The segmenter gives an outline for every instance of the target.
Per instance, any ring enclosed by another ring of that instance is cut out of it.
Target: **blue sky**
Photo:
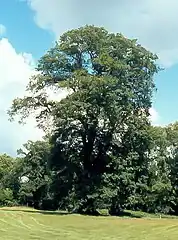
[[[51,45],[54,40],[54,36],[52,32],[46,31],[42,29],[36,25],[33,19],[34,15],[33,11],[28,6],[27,2],[18,0],[1,0],[0,5],[0,24],[3,24],[6,28],[7,31],[5,35],[11,43],[15,48],[17,52],[25,52],[32,53],[33,57],[37,59],[41,57],[44,53]]]
[[[42,132],[35,128],[33,119],[30,119],[26,126],[19,126],[17,122],[13,123],[9,123],[6,111],[10,105],[13,98],[17,96],[23,96],[25,87],[33,70],[31,66],[32,62],[40,58],[53,44],[56,39],[65,31],[86,24],[92,24],[106,27],[109,31],[120,32],[129,37],[138,39],[140,43],[153,52],[157,53],[160,58],[159,63],[166,68],[155,77],[156,85],[158,90],[154,98],[154,102],[152,111],[154,124],[161,125],[167,124],[178,120],[178,110],[177,112],[178,96],[177,92],[178,86],[178,23],[177,19],[178,5],[178,0],[126,0],[113,0],[111,1],[105,0],[15,0],[1,0],[0,3],[0,99],[0,143],[0,152],[7,152],[13,155],[21,145],[29,139],[34,140],[42,136]]]
[[[166,124],[174,122],[178,120],[178,112],[177,108],[178,104],[178,66],[176,63],[175,65],[160,72],[155,78],[157,89],[156,95],[154,99],[154,106],[159,115],[159,119],[157,121],[158,124]]]

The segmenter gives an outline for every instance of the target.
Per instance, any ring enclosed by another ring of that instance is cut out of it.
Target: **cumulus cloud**
[[[23,97],[25,94],[25,88],[28,83],[31,76],[35,74],[34,68],[35,62],[32,55],[29,53],[17,53],[13,46],[11,44],[5,37],[0,40],[0,96],[0,145],[0,152],[6,152],[15,156],[16,150],[20,148],[26,141],[31,140],[39,140],[44,136],[44,132],[36,127],[36,120],[32,117],[29,118],[26,125],[20,125],[17,121],[13,122],[9,122],[8,119],[7,111],[10,107],[14,98],[19,97]],[[51,90],[47,90],[47,95],[48,93],[50,99],[56,100],[60,100],[68,95],[66,90],[60,90],[55,92]]]
[[[43,136],[43,132],[35,127],[36,124],[34,119],[32,118],[28,120],[28,124],[24,126],[20,125],[16,122],[12,122],[12,123],[8,121],[7,109],[11,106],[12,100],[18,96],[23,96],[24,94],[25,88],[29,80],[29,79],[33,72],[31,65],[33,59],[30,54],[25,54],[17,53],[11,44],[7,39],[4,38],[0,40],[0,80],[1,78],[0,85],[0,134],[0,152],[6,152],[15,155],[17,149],[21,147],[23,143],[30,139],[35,140],[39,139]]]
[[[114,0],[110,1],[106,0],[50,0],[26,0],[31,8],[35,13],[35,20],[39,27],[52,31],[57,37],[66,30],[78,27],[85,24],[92,24],[106,27],[109,31],[120,32],[129,37],[139,39],[139,42],[152,51],[158,54],[161,62],[165,67],[169,67],[178,62],[178,23],[177,19],[178,5],[178,0],[126,0]]]
[[[159,124],[160,117],[158,113],[155,108],[151,107],[153,108],[149,108],[151,109],[149,110],[151,123],[154,125],[159,125],[158,122]]]
[[[4,35],[5,35],[6,31],[6,27],[4,25],[0,24],[0,37]]]

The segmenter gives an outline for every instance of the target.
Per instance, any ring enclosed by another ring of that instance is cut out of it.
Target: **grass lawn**
[[[21,208],[0,208],[0,239],[7,240],[26,240],[30,239],[55,240],[105,240],[114,240],[118,239],[123,240],[178,240],[178,219],[176,219],[142,218],[138,219],[134,218],[100,217],[92,217],[76,215],[68,215],[57,213],[47,213],[34,211],[33,209]]]

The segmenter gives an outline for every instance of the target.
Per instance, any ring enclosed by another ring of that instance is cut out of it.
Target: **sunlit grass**
[[[0,239],[7,240],[17,240],[40,239],[47,240],[51,239],[58,240],[56,239],[75,240],[116,240],[114,239],[129,240],[177,240],[178,236],[178,219],[140,218],[141,219],[132,218],[101,217],[94,217],[75,215],[71,215],[56,213],[52,213],[38,212],[32,209],[24,208],[4,208],[0,210]]]

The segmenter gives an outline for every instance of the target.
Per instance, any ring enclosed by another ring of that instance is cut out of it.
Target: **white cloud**
[[[0,122],[0,152],[6,152],[15,155],[17,150],[28,140],[34,140],[41,139],[44,133],[36,127],[36,120],[32,117],[29,118],[26,125],[20,125],[17,121],[13,122],[9,122],[8,119],[7,111],[10,107],[14,98],[19,97],[23,97],[25,94],[25,89],[30,77],[35,74],[34,67],[35,62],[31,54],[27,53],[17,53],[16,51],[9,41],[5,38],[0,40],[0,80]],[[56,92],[49,90],[47,92],[50,98],[54,100],[59,100],[67,96],[67,92],[64,90],[60,90]]]
[[[0,134],[0,152],[6,152],[10,154],[16,154],[16,150],[21,147],[23,143],[30,139],[33,140],[39,139],[42,137],[43,133],[35,127],[35,122],[32,118],[28,120],[28,124],[24,126],[20,125],[16,122],[12,122],[12,123],[8,121],[7,109],[11,106],[12,100],[18,96],[23,96],[25,88],[33,71],[31,67],[32,56],[28,54],[21,54],[17,53],[13,47],[7,39],[4,38],[0,40],[0,80],[1,78],[0,85]],[[28,56],[28,61],[26,60]]]
[[[60,0],[26,0],[35,12],[35,20],[39,27],[52,31],[57,37],[63,32],[69,29],[74,28],[86,24],[93,24],[106,27],[108,30],[112,31],[121,32],[127,36],[130,37],[138,38],[143,45],[159,55],[162,63],[164,66],[168,67],[178,62],[178,23],[177,19],[178,5],[178,0],[114,0],[110,1],[104,0]]]
[[[153,108],[149,108],[151,109],[149,110],[151,123],[154,125],[159,125],[160,116],[159,115],[155,108],[151,107]]]
[[[5,35],[6,31],[6,27],[4,25],[0,24],[0,37],[4,35]]]

